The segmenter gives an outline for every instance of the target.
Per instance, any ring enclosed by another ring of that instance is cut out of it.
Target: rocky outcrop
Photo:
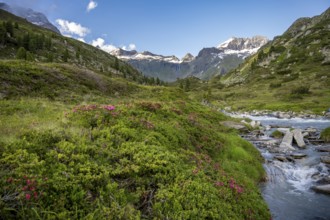
[[[17,16],[21,17],[34,24],[41,27],[46,28],[55,32],[59,34],[61,34],[59,30],[51,23],[49,21],[45,15],[39,12],[34,11],[34,10],[18,6],[10,5],[9,5],[5,3],[0,3],[0,9],[6,10],[7,11]]]

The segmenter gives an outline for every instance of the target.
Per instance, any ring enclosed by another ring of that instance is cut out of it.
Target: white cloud
[[[130,44],[127,46],[123,46],[122,49],[127,51],[131,51],[136,49],[136,45],[131,43],[132,44]]]
[[[88,5],[87,8],[87,12],[89,12],[94,9],[98,6],[97,2],[96,2],[92,0],[91,0]]]
[[[106,44],[104,39],[100,38],[95,39],[97,40],[93,40],[91,44],[95,47],[98,47],[103,50],[109,53],[118,48],[116,47],[115,46],[110,44]]]
[[[63,19],[57,19],[56,22],[59,26],[59,28],[62,34],[65,35],[72,34],[80,36],[78,37],[82,37],[86,36],[86,34],[90,33],[90,30],[88,28],[84,27],[77,23],[68,21]]]

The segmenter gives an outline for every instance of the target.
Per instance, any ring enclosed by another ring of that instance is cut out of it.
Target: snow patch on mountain
[[[255,36],[251,38],[239,38],[233,37],[222,43],[217,46],[218,49],[223,50],[225,55],[228,54],[237,54],[237,56],[245,58],[256,53],[259,49],[269,41],[266,37],[262,36]]]
[[[116,56],[120,59],[125,60],[146,60],[163,61],[173,63],[181,63],[182,61],[175,56],[166,56],[154,54],[150,52],[146,51],[139,53],[136,51],[127,51],[120,48],[118,48],[110,53],[115,56]]]

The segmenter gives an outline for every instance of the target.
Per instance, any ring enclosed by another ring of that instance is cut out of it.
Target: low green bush
[[[321,139],[325,141],[326,142],[330,142],[330,127],[329,127],[325,129],[321,132]]]
[[[281,138],[285,135],[283,133],[277,130],[273,131],[275,132],[272,132],[270,136],[276,138]]]
[[[1,147],[0,166],[0,216],[5,219],[164,219],[269,219],[270,215],[256,185],[265,174],[262,168],[260,154],[252,145],[216,122],[226,119],[222,114],[190,101],[168,102],[137,101],[133,103],[124,103],[113,105],[80,105],[63,115],[62,125],[55,130],[32,130],[24,133],[16,140]]]

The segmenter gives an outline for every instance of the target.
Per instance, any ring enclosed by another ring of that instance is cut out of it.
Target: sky
[[[301,17],[310,17],[321,14],[330,6],[330,0],[0,0],[0,1],[25,7],[44,13],[53,24],[59,28],[63,35],[69,36],[109,51],[119,47],[128,50],[147,51],[163,55],[175,55],[181,59],[188,52],[196,56],[202,48],[216,46],[232,37],[251,37],[257,35],[267,36],[271,40],[274,36],[281,35],[297,19]]]

